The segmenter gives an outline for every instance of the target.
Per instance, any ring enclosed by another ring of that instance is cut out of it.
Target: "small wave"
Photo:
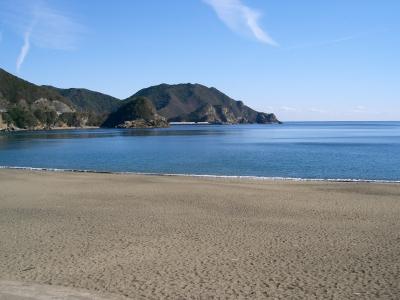
[[[82,173],[107,174],[132,175],[155,176],[184,177],[209,178],[232,179],[260,180],[271,181],[283,181],[306,182],[349,182],[372,183],[400,183],[400,180],[386,180],[372,179],[330,178],[314,178],[280,177],[276,177],[240,175],[224,175],[202,174],[169,173],[143,172],[102,171],[100,170],[71,169],[48,168],[32,167],[8,166],[0,166],[0,169],[26,170],[35,171],[53,172]]]

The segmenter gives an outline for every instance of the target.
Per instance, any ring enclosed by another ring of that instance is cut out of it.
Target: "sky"
[[[400,0],[337,0],[333,1],[307,0],[122,0],[115,1],[79,0],[0,0],[0,67],[33,83],[51,85],[63,88],[82,87],[102,92],[123,99],[143,88],[162,83],[199,83],[217,88],[236,100],[241,100],[254,109],[266,112],[274,112],[282,121],[307,120],[400,120]]]

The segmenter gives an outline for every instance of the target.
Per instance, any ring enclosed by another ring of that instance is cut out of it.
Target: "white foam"
[[[372,183],[400,183],[400,180],[359,179],[343,178],[307,178],[285,177],[271,177],[259,176],[237,175],[224,175],[202,174],[167,173],[138,172],[123,172],[101,171],[92,170],[76,169],[43,168],[35,167],[7,166],[0,166],[0,169],[28,170],[33,171],[60,172],[83,173],[115,174],[128,175],[159,176],[184,177],[216,178],[225,179],[238,179],[255,180],[278,181],[312,182],[349,182]]]

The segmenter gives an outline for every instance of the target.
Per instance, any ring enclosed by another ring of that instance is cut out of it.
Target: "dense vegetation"
[[[120,100],[114,97],[97,92],[84,89],[75,88],[65,89],[61,89],[49,86],[46,86],[48,89],[56,91],[61,95],[65,97],[71,101],[75,105],[79,111],[84,112],[91,112],[95,114],[101,115],[108,114],[116,110],[120,106],[121,102]]]
[[[36,85],[24,80],[17,77],[1,69],[0,70],[0,102],[6,101],[11,104],[27,105],[31,104],[35,101],[42,98],[48,99],[52,101],[57,100],[62,102],[69,106],[73,106],[73,104],[67,99],[56,92]]]
[[[146,121],[149,121],[154,119],[157,113],[155,108],[151,102],[147,99],[143,97],[138,97],[128,102],[123,105],[115,112],[111,113],[104,123],[101,125],[104,127],[108,127],[112,128],[125,122],[131,120],[142,119]]]
[[[30,128],[36,126],[38,121],[31,111],[25,108],[15,107],[11,108],[8,112],[3,115],[7,116],[5,118],[6,121],[7,119],[7,123],[12,123],[16,125],[17,127],[22,128]]]
[[[116,110],[119,106],[121,101],[113,97],[89,90],[81,89],[59,89],[47,86],[38,86],[17,77],[1,69],[0,70],[0,112],[2,112],[2,122],[8,126],[27,129],[42,128],[51,128],[57,126],[77,127],[86,126],[98,126],[103,123],[110,113]]]
[[[58,118],[57,112],[53,110],[49,110],[39,109],[41,108],[34,110],[34,115],[38,121],[46,127],[49,128],[55,125]]]

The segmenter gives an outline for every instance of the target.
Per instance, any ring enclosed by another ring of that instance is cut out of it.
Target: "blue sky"
[[[218,88],[233,98],[244,102],[255,109],[275,113],[283,120],[400,120],[400,0],[339,0],[331,1],[309,0],[123,0],[116,1],[74,0],[0,0],[0,67],[36,84],[48,84],[60,87],[83,87],[103,92],[121,98],[126,98],[141,88],[162,83],[200,83]]]

